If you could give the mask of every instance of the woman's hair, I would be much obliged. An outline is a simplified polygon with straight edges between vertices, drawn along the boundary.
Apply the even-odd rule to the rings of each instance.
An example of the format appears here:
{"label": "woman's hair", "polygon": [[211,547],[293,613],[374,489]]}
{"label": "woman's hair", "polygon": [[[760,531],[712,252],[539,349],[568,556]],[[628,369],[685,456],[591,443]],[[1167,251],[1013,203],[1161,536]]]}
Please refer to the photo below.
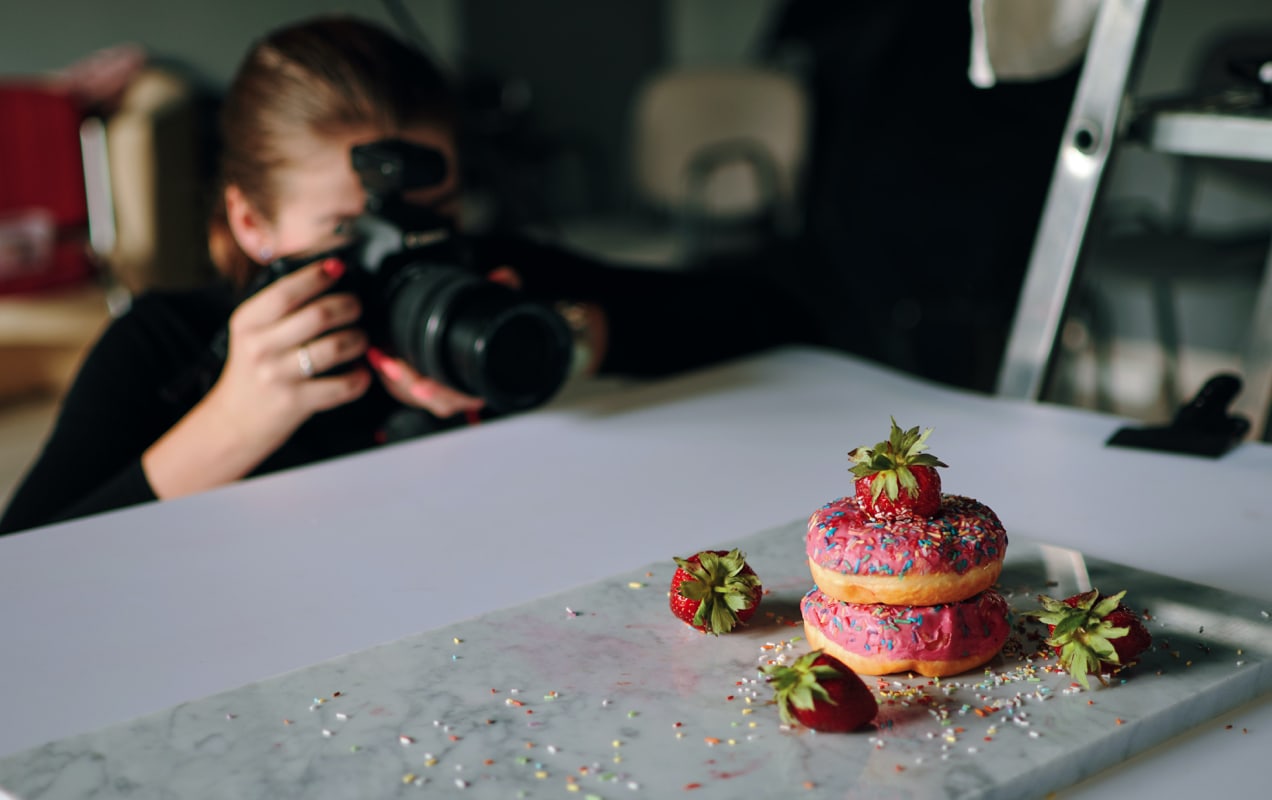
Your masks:
{"label": "woman's hair", "polygon": [[259,268],[242,250],[229,230],[224,201],[225,186],[236,185],[254,209],[271,220],[277,211],[278,171],[290,164],[290,155],[304,137],[332,137],[367,126],[392,134],[420,124],[438,124],[455,130],[458,112],[454,94],[444,73],[426,55],[371,23],[346,17],[320,17],[277,30],[251,48],[229,87],[221,109],[220,180],[209,227],[209,252],[219,271],[241,288]]}

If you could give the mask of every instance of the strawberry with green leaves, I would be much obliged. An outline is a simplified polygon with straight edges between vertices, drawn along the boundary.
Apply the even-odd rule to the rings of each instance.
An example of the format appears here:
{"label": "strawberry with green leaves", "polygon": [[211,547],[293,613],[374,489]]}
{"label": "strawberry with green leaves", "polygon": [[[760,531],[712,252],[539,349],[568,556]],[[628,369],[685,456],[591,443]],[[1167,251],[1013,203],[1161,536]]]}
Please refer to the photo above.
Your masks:
{"label": "strawberry with green leaves", "polygon": [[1085,687],[1089,688],[1088,674],[1100,675],[1106,671],[1116,671],[1136,662],[1140,654],[1152,647],[1151,636],[1140,617],[1122,602],[1125,591],[1109,596],[1101,596],[1097,589],[1060,600],[1040,595],[1039,600],[1044,609],[1027,613],[1048,626],[1049,636],[1046,641],[1058,654],[1061,665]]}
{"label": "strawberry with green leaves", "polygon": [[924,452],[931,428],[921,433],[918,427],[903,431],[892,418],[890,438],[871,447],[857,447],[848,454],[855,465],[849,469],[856,477],[854,482],[858,503],[864,512],[873,519],[888,520],[902,520],[933,517],[938,513],[941,503],[941,479],[935,468],[948,466],[932,455]]}
{"label": "strawberry with green leaves", "polygon": [[859,729],[875,718],[878,712],[878,703],[873,694],[857,674],[837,659],[820,651],[811,651],[789,665],[772,665],[762,669],[774,689],[782,721],[789,725],[799,723],[810,729],[825,732],[845,732]]}
{"label": "strawberry with green leaves", "polygon": [[718,550],[702,551],[687,558],[674,558],[678,566],[673,576],[670,589],[670,608],[675,616],[698,630],[716,635],[729,632],[736,626],[746,622],[757,610],[762,594],[762,586],[756,573],[746,562],[745,554],[734,548],[730,551]]}

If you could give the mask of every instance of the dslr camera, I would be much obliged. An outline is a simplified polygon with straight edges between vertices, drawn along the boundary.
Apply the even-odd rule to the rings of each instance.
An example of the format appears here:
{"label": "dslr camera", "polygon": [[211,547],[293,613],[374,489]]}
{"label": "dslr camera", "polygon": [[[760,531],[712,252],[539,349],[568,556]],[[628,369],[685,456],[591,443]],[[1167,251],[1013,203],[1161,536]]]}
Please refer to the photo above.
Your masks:
{"label": "dslr camera", "polygon": [[573,355],[571,328],[552,307],[513,289],[487,280],[461,235],[429,208],[409,204],[402,198],[407,191],[439,184],[446,176],[447,162],[439,151],[410,142],[390,139],[352,147],[352,165],[368,195],[364,213],[357,219],[350,243],[319,254],[278,259],[266,267],[249,291],[253,291],[320,258],[337,257],[347,268],[334,290],[354,293],[364,306],[361,324],[373,345],[405,360],[417,371],[469,395],[481,397],[493,411],[512,412],[533,408],[551,398],[566,380]]}

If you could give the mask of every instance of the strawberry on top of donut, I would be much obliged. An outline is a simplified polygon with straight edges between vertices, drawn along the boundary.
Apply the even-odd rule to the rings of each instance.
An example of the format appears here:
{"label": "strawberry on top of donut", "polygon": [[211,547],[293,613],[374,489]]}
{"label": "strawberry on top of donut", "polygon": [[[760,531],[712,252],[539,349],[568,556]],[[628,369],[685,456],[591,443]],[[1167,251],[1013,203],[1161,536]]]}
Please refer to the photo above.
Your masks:
{"label": "strawberry on top of donut", "polygon": [[675,616],[700,631],[716,635],[730,632],[737,625],[745,622],[755,613],[762,595],[762,585],[755,571],[747,564],[745,554],[734,548],[730,551],[718,550],[701,551],[686,558],[674,557],[677,567],[673,575],[670,588],[670,608]]}
{"label": "strawberry on top of donut", "polygon": [[925,451],[931,427],[921,433],[918,427],[903,431],[892,417],[889,439],[871,447],[859,446],[848,453],[855,465],[849,469],[856,477],[854,481],[858,502],[864,512],[873,519],[896,520],[933,517],[939,512],[941,503],[941,480],[935,468],[949,466]]}

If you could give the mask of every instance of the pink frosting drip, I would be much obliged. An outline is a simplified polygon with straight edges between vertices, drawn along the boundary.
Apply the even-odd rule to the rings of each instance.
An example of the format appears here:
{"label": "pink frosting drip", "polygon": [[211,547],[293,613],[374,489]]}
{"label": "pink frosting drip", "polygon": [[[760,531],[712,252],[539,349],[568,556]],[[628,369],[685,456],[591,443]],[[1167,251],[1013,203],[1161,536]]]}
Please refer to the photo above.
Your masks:
{"label": "pink frosting drip", "polygon": [[844,574],[896,576],[964,573],[976,566],[1001,560],[1007,546],[1007,535],[997,515],[984,504],[967,497],[944,494],[939,514],[932,518],[889,523],[872,521],[861,509],[855,497],[838,498],[812,513],[808,522],[806,552],[810,559],[821,567]]}
{"label": "pink frosting drip", "polygon": [[852,653],[865,657],[880,657],[892,660],[946,661],[960,659],[1001,648],[1009,635],[1008,604],[996,591],[988,590],[959,603],[931,606],[894,606],[882,604],[857,604],[840,602],[826,596],[819,589],[813,589],[801,601],[801,610],[805,621],[818,629],[830,640]]}

